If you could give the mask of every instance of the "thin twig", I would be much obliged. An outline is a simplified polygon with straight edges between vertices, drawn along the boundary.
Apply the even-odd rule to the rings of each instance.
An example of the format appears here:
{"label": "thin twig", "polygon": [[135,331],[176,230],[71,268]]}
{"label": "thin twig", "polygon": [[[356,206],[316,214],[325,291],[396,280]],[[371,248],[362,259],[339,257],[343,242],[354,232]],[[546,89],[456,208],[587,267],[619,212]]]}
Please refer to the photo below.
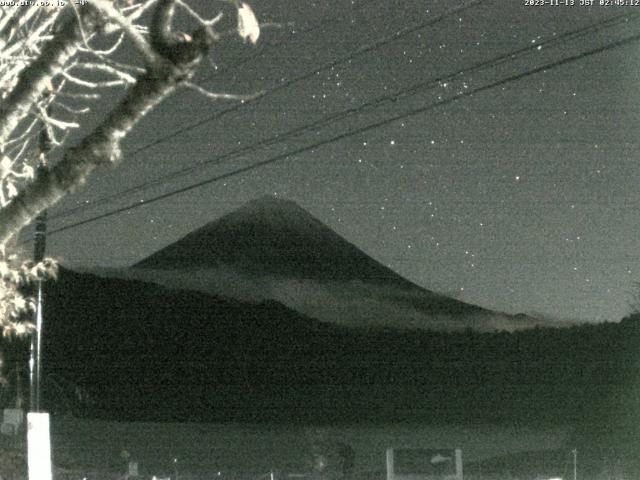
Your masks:
{"label": "thin twig", "polygon": [[102,60],[106,56],[110,55],[118,49],[122,42],[124,38],[124,33],[121,33],[116,41],[113,46],[112,46],[107,49],[102,50],[98,50],[94,48],[89,46],[88,48],[79,47],[79,50],[99,56]]}
{"label": "thin twig", "polygon": [[206,97],[212,99],[238,100],[243,102],[247,101],[252,100],[264,94],[263,91],[253,94],[244,95],[240,94],[218,93],[209,91],[203,88],[198,85],[191,82],[184,82],[182,85],[187,88],[194,90]]}
{"label": "thin twig", "polygon": [[79,128],[80,125],[76,122],[67,122],[53,118],[47,113],[46,109],[40,109],[40,118],[47,124],[58,128],[62,130],[66,130],[70,128]]}
{"label": "thin twig", "polygon": [[78,62],[71,67],[74,68],[78,68],[94,72],[102,72],[112,76],[121,80],[127,83],[132,84],[136,81],[134,77],[125,72],[123,72],[109,65],[99,63],[89,62]]}
{"label": "thin twig", "polygon": [[71,107],[67,105],[62,102],[58,101],[57,103],[56,101],[56,107],[64,110],[70,113],[77,115],[85,114],[90,112],[90,108],[89,107],[85,107],[80,109],[76,109]]}
{"label": "thin twig", "polygon": [[63,71],[62,74],[69,82],[77,85],[92,89],[117,87],[124,85],[128,83],[123,80],[101,81],[90,81],[79,78],[70,74],[66,71]]}
{"label": "thin twig", "polygon": [[38,123],[38,119],[34,119],[25,130],[24,132],[23,132],[18,136],[14,138],[8,140],[4,145],[5,148],[24,139],[26,137],[27,137],[32,130],[37,124]]}
{"label": "thin twig", "polygon": [[109,2],[105,0],[94,0],[93,5],[102,13],[113,22],[120,26],[125,33],[130,39],[135,47],[143,56],[149,65],[154,65],[158,61],[158,57],[151,47],[149,43],[136,29],[129,19],[123,15]]}
{"label": "thin twig", "polygon": [[208,20],[202,17],[185,2],[182,0],[177,0],[176,3],[201,24],[207,27],[211,27],[219,22],[223,18],[223,13],[221,12],[213,18]]}

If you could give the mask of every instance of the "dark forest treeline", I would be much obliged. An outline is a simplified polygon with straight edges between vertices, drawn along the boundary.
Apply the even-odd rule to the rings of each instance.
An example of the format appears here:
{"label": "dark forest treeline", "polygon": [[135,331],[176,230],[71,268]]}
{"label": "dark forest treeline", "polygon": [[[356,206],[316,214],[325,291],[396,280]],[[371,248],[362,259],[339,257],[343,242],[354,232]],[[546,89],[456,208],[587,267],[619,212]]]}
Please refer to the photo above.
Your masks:
{"label": "dark forest treeline", "polygon": [[51,409],[73,407],[75,414],[132,420],[228,421],[297,421],[319,423],[363,421],[480,422],[531,424],[602,425],[625,424],[638,410],[640,375],[640,318],[631,317],[620,322],[576,326],[559,329],[541,328],[516,332],[480,333],[468,330],[456,333],[383,329],[350,329],[306,318],[274,302],[252,305],[189,291],[173,291],[149,284],[77,274],[64,270],[58,282],[48,284],[44,363],[47,377],[78,385],[90,395],[70,400],[59,389],[49,385],[44,397]]}

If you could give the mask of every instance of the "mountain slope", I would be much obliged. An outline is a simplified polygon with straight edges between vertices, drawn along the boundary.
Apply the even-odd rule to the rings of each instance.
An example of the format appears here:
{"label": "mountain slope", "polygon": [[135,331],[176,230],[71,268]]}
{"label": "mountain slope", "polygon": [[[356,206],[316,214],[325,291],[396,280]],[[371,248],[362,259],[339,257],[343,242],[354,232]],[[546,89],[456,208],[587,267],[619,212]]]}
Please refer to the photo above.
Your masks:
{"label": "mountain slope", "polygon": [[469,328],[481,330],[528,328],[540,322],[525,316],[513,316],[487,310],[425,289],[407,280],[362,252],[292,201],[263,197],[248,203],[234,212],[208,224],[134,265],[125,275],[174,287],[187,288],[248,301],[276,300],[299,312],[319,319],[351,326],[365,326],[369,325],[450,330]]}
{"label": "mountain slope", "polygon": [[[46,282],[43,338],[44,396],[49,412],[63,401],[49,378],[62,379],[85,388],[93,402],[86,404],[85,415],[128,420],[251,421],[302,421],[316,423],[343,421],[425,421],[430,423],[471,422],[564,422],[574,419],[583,422],[583,410],[591,399],[600,401],[598,415],[612,404],[605,401],[610,391],[637,382],[636,367],[629,359],[637,358],[640,325],[638,321],[558,329],[534,329],[513,333],[436,332],[383,329],[352,329],[304,317],[275,302],[248,304],[192,291],[168,289],[144,282],[100,277],[61,269],[59,280]],[[615,409],[626,414],[635,404],[632,390],[627,396],[616,395]]]}

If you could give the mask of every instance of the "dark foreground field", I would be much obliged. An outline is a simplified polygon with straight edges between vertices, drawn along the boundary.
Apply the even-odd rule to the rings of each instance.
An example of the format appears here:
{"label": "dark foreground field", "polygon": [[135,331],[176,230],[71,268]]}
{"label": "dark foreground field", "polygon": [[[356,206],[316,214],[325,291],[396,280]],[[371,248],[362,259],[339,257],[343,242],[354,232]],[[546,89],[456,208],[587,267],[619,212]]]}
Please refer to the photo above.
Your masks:
{"label": "dark foreground field", "polygon": [[[461,448],[463,452],[464,476],[466,480],[524,480],[573,479],[575,465],[578,480],[631,480],[639,478],[632,459],[612,449],[604,441],[598,451],[586,447],[576,448],[575,433],[566,427],[527,428],[477,424],[473,425],[430,426],[415,424],[367,424],[313,427],[298,425],[115,422],[64,417],[52,417],[52,442],[55,480],[125,480],[129,462],[137,462],[140,480],[162,479],[181,480],[257,480],[272,479],[347,480],[386,480],[385,454],[386,448]],[[21,480],[27,478],[24,437],[0,436],[0,474],[4,480]],[[338,450],[346,445],[356,455],[353,471],[349,477],[342,476]],[[324,476],[313,472],[313,466],[321,455],[333,469],[327,467]]]}
{"label": "dark foreground field", "polygon": [[[441,427],[398,425],[315,427],[272,425],[123,423],[66,419],[53,419],[53,449],[55,462],[66,471],[91,476],[91,472],[111,472],[113,479],[126,471],[125,452],[138,462],[141,476],[175,477],[177,471],[179,477],[214,478],[220,471],[222,476],[253,479],[272,471],[278,474],[308,472],[320,445],[330,446],[339,443],[348,444],[355,453],[355,478],[384,478],[385,450],[389,447],[462,448],[465,465],[472,470],[484,469],[486,476],[514,469],[515,461],[524,453],[535,474],[551,467],[561,464],[559,468],[571,465],[570,457],[562,452],[569,435],[564,429],[509,428],[484,425]],[[542,453],[551,450],[562,453],[550,455]]]}

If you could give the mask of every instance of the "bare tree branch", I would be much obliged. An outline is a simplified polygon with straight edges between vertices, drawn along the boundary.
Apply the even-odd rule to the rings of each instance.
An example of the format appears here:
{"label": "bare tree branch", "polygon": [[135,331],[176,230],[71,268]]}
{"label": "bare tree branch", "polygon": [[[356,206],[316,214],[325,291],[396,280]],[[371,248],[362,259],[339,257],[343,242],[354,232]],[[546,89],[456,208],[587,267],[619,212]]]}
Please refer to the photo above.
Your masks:
{"label": "bare tree branch", "polygon": [[257,92],[259,93],[245,95],[241,94],[236,94],[213,92],[207,90],[203,88],[198,85],[191,82],[186,82],[182,85],[185,87],[191,89],[208,98],[213,99],[235,100],[244,102],[247,101],[252,100],[264,94],[264,92]]}
{"label": "bare tree branch", "polygon": [[[84,138],[79,145],[66,151],[62,159],[55,165],[47,176],[43,176],[27,186],[5,207],[0,210],[0,244],[4,244],[14,235],[30,222],[43,210],[56,203],[66,194],[85,182],[86,178],[97,166],[117,162],[120,158],[120,143],[125,136],[142,117],[157,105],[181,83],[187,81],[192,75],[195,67],[208,51],[213,37],[198,29],[194,34],[194,41],[162,46],[175,49],[169,61],[164,60],[149,68],[147,72],[138,78],[136,84],[131,87],[122,101],[93,132]],[[163,28],[163,33],[155,32],[156,39],[163,39],[170,31],[162,19],[170,19],[173,2],[169,0],[160,0],[157,16],[162,20],[156,21],[155,28]]]}
{"label": "bare tree branch", "polygon": [[[22,261],[13,250],[16,235],[41,212],[84,183],[91,172],[101,165],[116,163],[120,158],[121,141],[141,119],[179,86],[183,85],[213,99],[247,100],[256,96],[210,92],[190,82],[195,70],[219,36],[213,29],[221,15],[207,19],[181,0],[92,0],[86,7],[77,8],[71,3],[64,9],[44,10],[40,7],[0,9],[0,330],[5,334],[29,334],[31,324],[16,321],[33,306],[33,300],[23,295],[20,286],[44,275],[55,273],[55,262],[46,260],[35,265]],[[87,102],[100,99],[104,87],[128,85],[124,96],[95,128],[74,146],[62,151],[62,158],[47,172],[34,180],[34,163],[55,147],[65,145],[72,130],[80,125],[78,116],[89,111]],[[238,34],[246,41],[255,42],[259,35],[259,25],[250,7],[243,2],[231,0],[238,10]],[[141,65],[127,65],[113,59],[112,54],[126,42],[143,54]],[[176,5],[185,10],[198,28],[189,34],[174,31],[172,22]],[[143,15],[153,5],[155,9],[147,26],[142,23]]]}
{"label": "bare tree branch", "polygon": [[207,20],[200,15],[185,2],[181,0],[176,0],[177,4],[182,8],[190,15],[194,18],[202,25],[211,27],[217,23],[222,19],[222,13],[219,13],[216,17]]}
{"label": "bare tree branch", "polygon": [[[30,111],[32,106],[39,101],[43,93],[51,83],[52,79],[61,72],[68,61],[77,52],[77,43],[81,36],[81,30],[76,18],[68,19],[61,31],[48,43],[40,56],[20,73],[18,83],[2,104],[0,110],[0,145],[6,141],[21,121]],[[99,16],[94,14],[88,14],[83,17],[85,23],[84,28],[96,28],[100,21]]]}
{"label": "bare tree branch", "polygon": [[95,7],[108,18],[122,28],[125,33],[130,39],[135,47],[143,56],[143,57],[150,66],[157,62],[158,58],[157,54],[151,47],[149,43],[136,29],[130,21],[116,9],[114,7],[112,3],[107,0],[94,0]]}

